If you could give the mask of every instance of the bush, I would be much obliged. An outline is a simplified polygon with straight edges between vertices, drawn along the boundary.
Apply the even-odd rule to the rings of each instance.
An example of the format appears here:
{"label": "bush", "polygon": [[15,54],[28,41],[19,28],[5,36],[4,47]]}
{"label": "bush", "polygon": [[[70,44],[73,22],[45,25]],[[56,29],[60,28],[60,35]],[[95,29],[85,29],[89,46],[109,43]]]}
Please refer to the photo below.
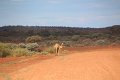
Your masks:
{"label": "bush", "polygon": [[11,51],[9,48],[0,48],[0,57],[6,57],[10,55]]}
{"label": "bush", "polygon": [[60,43],[60,41],[56,40],[45,40],[44,42],[40,42],[37,44],[40,44],[40,47],[48,47],[57,43]]}
{"label": "bush", "polygon": [[86,35],[83,37],[94,39],[94,38],[99,39],[103,39],[110,38],[112,36],[110,34],[102,33],[93,33],[91,34]]}
{"label": "bush", "polygon": [[81,40],[79,43],[79,46],[90,46],[94,45],[93,42],[93,40],[88,38],[88,39]]}
{"label": "bush", "polygon": [[0,48],[7,48],[7,45],[4,43],[0,43]]}
{"label": "bush", "polygon": [[55,53],[55,51],[54,47],[50,47],[46,48],[43,52],[42,50],[41,54],[46,54],[44,55],[51,53]]}
{"label": "bush", "polygon": [[95,45],[108,45],[110,42],[106,40],[97,40],[96,42],[95,40]]}
{"label": "bush", "polygon": [[42,37],[41,37],[37,35],[36,36],[32,36],[28,37],[25,41],[28,43],[33,43],[38,42],[42,40]]}
{"label": "bush", "polygon": [[[36,43],[30,43],[26,45],[24,43],[20,43],[19,45],[11,43],[0,43],[0,57],[14,56],[18,57],[23,56],[27,56],[38,53],[36,52],[35,52],[37,47],[38,47],[40,46]],[[36,50],[39,51],[41,50]],[[26,48],[25,49],[25,47],[26,47]],[[32,51],[29,51],[30,50]],[[34,51],[33,52],[33,50],[34,50]]]}
{"label": "bush", "polygon": [[49,53],[54,53],[55,51],[54,47],[50,47],[45,50],[45,51]]}
{"label": "bush", "polygon": [[71,39],[74,41],[75,41],[79,40],[80,36],[78,35],[73,35]]}
{"label": "bush", "polygon": [[4,43],[6,44],[8,48],[12,49],[20,47],[16,44],[12,43]]}
{"label": "bush", "polygon": [[29,50],[33,51],[40,46],[36,43],[28,43],[30,44],[26,44],[26,48]]}
{"label": "bush", "polygon": [[50,54],[46,51],[42,51],[41,54],[43,55],[45,55]]}
{"label": "bush", "polygon": [[117,44],[116,45],[120,44],[120,37],[116,37],[113,41],[113,44]]}
{"label": "bush", "polygon": [[37,52],[42,52],[42,49],[38,47],[39,48],[35,48],[34,51]]}
{"label": "bush", "polygon": [[65,44],[63,45],[69,47],[72,45],[73,41],[65,41],[61,42]]}
{"label": "bush", "polygon": [[49,40],[53,40],[57,38],[56,36],[50,35],[48,38]]}
{"label": "bush", "polygon": [[115,40],[116,41],[120,41],[120,37],[116,37]]}
{"label": "bush", "polygon": [[18,44],[20,48],[26,48],[26,45],[24,43],[20,43]]}
{"label": "bush", "polygon": [[27,56],[31,55],[29,51],[30,50],[28,50],[25,48],[15,48],[17,49],[13,49],[11,55],[15,57],[26,56]]}
{"label": "bush", "polygon": [[10,55],[11,51],[11,49],[7,46],[8,45],[4,43],[0,43],[0,57],[5,57]]}

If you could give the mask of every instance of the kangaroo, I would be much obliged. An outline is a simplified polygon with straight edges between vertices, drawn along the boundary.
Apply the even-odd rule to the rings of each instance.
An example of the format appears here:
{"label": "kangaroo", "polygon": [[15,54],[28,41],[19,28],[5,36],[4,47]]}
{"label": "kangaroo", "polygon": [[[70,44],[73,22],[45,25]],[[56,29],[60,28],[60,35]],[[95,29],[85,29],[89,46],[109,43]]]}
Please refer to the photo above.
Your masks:
{"label": "kangaroo", "polygon": [[61,45],[57,43],[54,45],[54,46],[56,54],[59,56],[59,52],[63,47],[63,42]]}

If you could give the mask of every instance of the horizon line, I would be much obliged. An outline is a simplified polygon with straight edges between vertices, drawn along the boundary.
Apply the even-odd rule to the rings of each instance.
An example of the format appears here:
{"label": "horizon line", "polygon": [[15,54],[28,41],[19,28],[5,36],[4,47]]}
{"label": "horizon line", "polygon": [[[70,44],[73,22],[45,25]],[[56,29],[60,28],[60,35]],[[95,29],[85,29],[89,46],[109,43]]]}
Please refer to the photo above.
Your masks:
{"label": "horizon line", "polygon": [[90,27],[86,26],[69,26],[57,25],[4,25],[0,26],[1,27],[16,26],[16,27],[19,26],[28,27],[26,26],[31,27],[65,27],[78,28],[104,28],[109,27],[116,26],[120,25],[120,24],[116,24],[116,25],[107,26],[99,27],[92,27],[88,26]]}

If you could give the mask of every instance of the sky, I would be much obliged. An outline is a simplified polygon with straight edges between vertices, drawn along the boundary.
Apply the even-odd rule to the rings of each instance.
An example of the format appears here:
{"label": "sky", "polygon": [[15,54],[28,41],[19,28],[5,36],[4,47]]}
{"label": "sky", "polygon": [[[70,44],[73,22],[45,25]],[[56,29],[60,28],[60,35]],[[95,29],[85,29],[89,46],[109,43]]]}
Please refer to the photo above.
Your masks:
{"label": "sky", "polygon": [[0,26],[11,25],[18,25],[41,26],[61,26],[78,27],[106,27],[114,25],[120,25],[120,0],[0,0]]}

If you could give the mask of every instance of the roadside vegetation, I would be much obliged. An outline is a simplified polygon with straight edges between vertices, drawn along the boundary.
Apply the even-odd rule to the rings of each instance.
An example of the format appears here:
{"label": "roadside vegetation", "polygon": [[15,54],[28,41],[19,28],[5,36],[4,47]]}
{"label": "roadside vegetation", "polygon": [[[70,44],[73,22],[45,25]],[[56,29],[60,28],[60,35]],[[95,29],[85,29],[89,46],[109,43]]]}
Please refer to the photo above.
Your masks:
{"label": "roadside vegetation", "polygon": [[23,43],[16,44],[14,43],[0,43],[0,57],[3,57],[1,58],[10,56],[14,57],[29,56],[31,56],[35,54],[46,55],[50,53],[54,53],[54,48],[53,47],[49,47],[44,50],[40,49],[38,44],[36,43],[25,43],[27,44]]}
{"label": "roadside vegetation", "polygon": [[[36,26],[32,27],[24,26],[8,26],[0,27],[0,57],[5,57],[10,56],[17,57],[26,56],[30,56],[36,54],[44,55],[51,54],[55,53],[53,46],[55,43],[64,43],[64,46],[69,47],[76,47],[93,46],[97,46],[114,45],[120,45],[120,25],[114,25],[114,26],[103,28],[80,28],[74,27],[76,28],[70,27],[57,27],[53,26],[49,27],[45,26],[44,27]],[[43,49],[44,48],[46,49]]]}

